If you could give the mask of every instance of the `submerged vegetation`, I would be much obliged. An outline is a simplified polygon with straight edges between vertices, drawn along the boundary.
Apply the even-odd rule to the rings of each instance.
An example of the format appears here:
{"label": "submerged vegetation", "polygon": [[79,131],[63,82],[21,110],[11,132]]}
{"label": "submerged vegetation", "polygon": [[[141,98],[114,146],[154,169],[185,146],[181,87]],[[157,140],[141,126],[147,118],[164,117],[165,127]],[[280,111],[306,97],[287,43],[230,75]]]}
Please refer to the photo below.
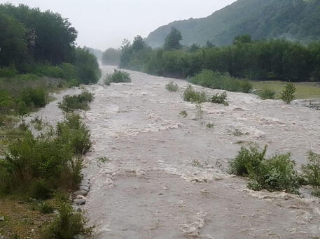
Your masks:
{"label": "submerged vegetation", "polygon": [[89,104],[93,99],[93,94],[87,91],[83,91],[82,93],[78,95],[70,96],[68,95],[64,96],[63,101],[59,103],[59,108],[66,112],[72,112],[75,110],[88,110],[89,108]]}
{"label": "submerged vegetation", "polygon": [[115,69],[113,73],[113,74],[106,75],[104,82],[106,85],[110,85],[112,83],[130,83],[131,81],[131,79],[130,74],[124,71],[118,70]]}

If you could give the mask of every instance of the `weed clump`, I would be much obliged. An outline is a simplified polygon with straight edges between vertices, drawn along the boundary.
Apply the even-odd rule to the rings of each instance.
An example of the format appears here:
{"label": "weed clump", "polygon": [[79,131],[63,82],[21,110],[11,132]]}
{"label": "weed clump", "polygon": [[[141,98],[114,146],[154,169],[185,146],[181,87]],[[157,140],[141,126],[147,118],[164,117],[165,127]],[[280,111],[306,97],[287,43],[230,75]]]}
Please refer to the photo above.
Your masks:
{"label": "weed clump", "polygon": [[290,83],[288,83],[285,88],[281,93],[281,98],[285,103],[289,104],[295,99],[295,95],[294,95],[296,91],[296,88],[294,84]]}
{"label": "weed clump", "polygon": [[43,232],[43,238],[50,239],[57,239],[55,238],[64,239],[72,239],[80,235],[85,236],[89,236],[92,232],[92,228],[85,228],[86,220],[80,213],[76,213],[73,211],[71,206],[65,203],[61,203],[59,210],[59,215],[55,219]]}
{"label": "weed clump", "polygon": [[271,99],[275,99],[275,94],[277,93],[273,90],[269,88],[266,87],[264,88],[260,91],[259,90],[258,95],[262,100]]}
{"label": "weed clump", "polygon": [[175,85],[172,81],[165,86],[165,87],[168,91],[173,92],[177,92],[179,89],[179,87],[176,83]]}
{"label": "weed clump", "polygon": [[207,101],[207,98],[205,92],[201,92],[195,91],[193,87],[190,84],[185,90],[183,94],[183,99],[186,101],[194,103],[199,103],[199,104]]}
{"label": "weed clump", "polygon": [[106,85],[110,85],[110,83],[129,83],[131,82],[131,78],[129,73],[119,70],[117,70],[115,69],[113,74],[109,75],[106,76],[104,82]]}
{"label": "weed clump", "polygon": [[188,113],[184,110],[180,112],[179,115],[184,118],[186,118],[188,115]]}
{"label": "weed clump", "polygon": [[313,186],[320,186],[320,155],[310,151],[308,154],[308,164],[306,165],[302,165],[303,175],[307,183]]}
{"label": "weed clump", "polygon": [[220,94],[218,93],[212,96],[211,99],[211,103],[222,104],[226,106],[228,106],[229,105],[227,101],[226,102],[227,98],[227,93],[225,92],[221,93]]}
{"label": "weed clump", "polygon": [[81,94],[72,96],[66,95],[68,96],[64,96],[63,101],[59,103],[59,108],[66,112],[72,112],[76,110],[88,110],[89,108],[89,103],[93,101],[93,94],[87,91],[83,91]]}
{"label": "weed clump", "polygon": [[300,187],[298,174],[294,167],[295,167],[295,162],[290,159],[290,154],[285,154],[275,155],[268,159],[265,157],[267,148],[266,146],[262,151],[260,148],[251,146],[249,149],[242,147],[235,160],[230,163],[230,172],[236,175],[241,176],[249,177],[251,181],[249,182],[248,187],[254,190],[266,189],[270,191],[280,191],[285,190],[291,193],[296,193],[299,187]]}

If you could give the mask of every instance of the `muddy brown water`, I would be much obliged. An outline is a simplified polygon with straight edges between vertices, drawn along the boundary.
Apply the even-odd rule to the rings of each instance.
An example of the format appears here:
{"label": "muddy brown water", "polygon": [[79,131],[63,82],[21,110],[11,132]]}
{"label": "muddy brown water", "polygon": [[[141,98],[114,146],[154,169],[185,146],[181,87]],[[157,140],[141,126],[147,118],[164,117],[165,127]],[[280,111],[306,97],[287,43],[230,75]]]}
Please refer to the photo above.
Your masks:
{"label": "muddy brown water", "polygon": [[[92,150],[86,157],[85,178],[91,181],[91,190],[87,197],[87,204],[83,207],[87,214],[90,225],[95,225],[94,238],[100,239],[113,238],[136,238],[140,239],[157,238],[205,238],[209,239],[232,238],[320,238],[320,209],[319,200],[305,193],[301,196],[287,194],[283,192],[254,192],[246,188],[247,180],[229,175],[226,171],[229,160],[235,157],[242,144],[255,142],[261,146],[268,145],[270,154],[291,152],[298,168],[307,161],[306,154],[310,149],[320,154],[320,112],[296,104],[288,105],[276,100],[262,101],[254,95],[228,92],[229,106],[207,103],[202,104],[201,109],[190,103],[182,101],[182,93],[189,83],[181,80],[152,76],[138,72],[129,71],[133,80],[128,84],[112,84],[108,87],[101,84],[86,87],[96,96],[90,110],[84,113],[85,121],[91,131],[93,146]],[[57,102],[66,94],[77,94],[79,89],[55,96],[59,99],[37,114],[53,124],[63,116],[57,108]],[[164,85],[173,80],[180,87],[179,92],[167,92]],[[210,94],[220,91],[193,86]],[[114,67],[102,67],[104,74],[111,73]],[[187,118],[179,115],[181,111],[187,111]],[[205,126],[209,123],[214,125],[212,129]],[[97,160],[101,157],[107,157],[106,161]]]}

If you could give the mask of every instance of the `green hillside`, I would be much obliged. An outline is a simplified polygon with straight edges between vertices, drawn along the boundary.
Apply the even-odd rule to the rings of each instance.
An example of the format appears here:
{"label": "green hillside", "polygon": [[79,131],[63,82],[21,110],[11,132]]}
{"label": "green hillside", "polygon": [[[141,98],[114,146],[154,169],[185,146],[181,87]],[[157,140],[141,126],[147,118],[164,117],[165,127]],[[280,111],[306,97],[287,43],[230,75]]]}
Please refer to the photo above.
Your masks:
{"label": "green hillside", "polygon": [[308,42],[316,40],[320,40],[320,0],[238,0],[238,1],[220,10],[205,18],[197,19],[192,19],[181,21],[177,21],[161,27],[153,32],[147,37],[146,42],[153,47],[158,47],[163,45],[165,38],[170,31],[172,27],[177,28],[182,34],[183,39],[181,44],[190,45],[194,43],[200,45],[205,45],[208,40],[217,46],[230,45],[236,35],[247,34],[251,35],[253,39],[274,38],[284,38],[290,40],[296,40],[304,42]]}

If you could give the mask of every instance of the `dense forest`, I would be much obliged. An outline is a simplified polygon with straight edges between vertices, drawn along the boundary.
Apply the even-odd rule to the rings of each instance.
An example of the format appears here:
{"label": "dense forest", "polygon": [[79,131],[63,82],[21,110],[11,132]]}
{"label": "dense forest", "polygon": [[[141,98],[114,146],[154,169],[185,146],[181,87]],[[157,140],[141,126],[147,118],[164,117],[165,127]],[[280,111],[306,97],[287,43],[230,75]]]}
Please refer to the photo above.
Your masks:
{"label": "dense forest", "polygon": [[183,39],[181,44],[188,45],[197,44],[203,46],[208,40],[213,44],[217,46],[223,46],[231,44],[235,36],[243,34],[250,34],[254,40],[262,39],[281,38],[289,40],[297,40],[306,43],[320,39],[320,31],[319,27],[320,17],[320,1],[316,0],[238,0],[238,1],[214,13],[206,18],[177,21],[161,27],[150,34],[146,39],[146,43],[153,47],[159,47],[163,45],[165,38],[173,26],[181,32]]}
{"label": "dense forest", "polygon": [[281,39],[259,40],[254,41],[249,35],[240,35],[233,40],[233,44],[228,46],[218,47],[209,43],[203,47],[195,45],[188,47],[183,47],[180,42],[181,40],[181,35],[178,30],[173,28],[166,38],[162,48],[154,49],[148,46],[140,36],[136,37],[132,44],[127,41],[122,47],[122,53],[120,67],[147,72],[151,74],[158,75],[181,78],[187,78],[195,75],[206,69],[239,78],[246,78],[260,80],[308,81],[320,81],[320,42],[312,42],[306,46],[300,43]]}
{"label": "dense forest", "polygon": [[77,37],[77,31],[73,28],[68,20],[61,17],[61,15],[50,11],[42,12],[38,9],[32,9],[25,5],[16,6],[9,4],[0,4],[0,11],[0,77],[13,77],[18,74],[22,74],[29,73],[73,80],[84,83],[96,82],[100,76],[100,71],[96,60],[93,55],[86,50],[75,46],[75,41]]}

